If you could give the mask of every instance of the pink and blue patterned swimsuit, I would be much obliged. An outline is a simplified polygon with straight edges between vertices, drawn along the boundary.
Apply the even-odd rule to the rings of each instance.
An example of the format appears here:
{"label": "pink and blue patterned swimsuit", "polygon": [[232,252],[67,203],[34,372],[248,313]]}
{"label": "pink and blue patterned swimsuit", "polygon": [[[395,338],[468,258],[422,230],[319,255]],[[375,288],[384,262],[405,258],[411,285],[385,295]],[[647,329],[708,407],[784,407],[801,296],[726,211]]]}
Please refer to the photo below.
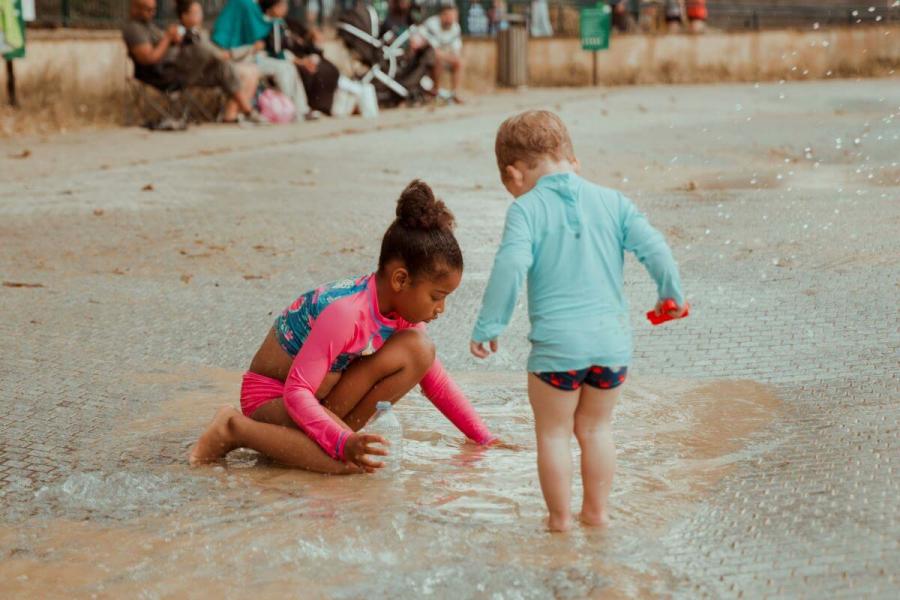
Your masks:
{"label": "pink and blue patterned swimsuit", "polygon": [[[303,294],[276,318],[274,328],[279,343],[294,359],[284,385],[284,404],[291,418],[332,457],[342,459],[346,440],[352,432],[334,422],[314,395],[328,372],[342,372],[357,358],[376,353],[395,331],[413,328],[425,332],[424,324],[412,324],[399,317],[395,319],[382,315],[379,310],[374,273],[357,278],[337,281]],[[495,439],[464,395],[447,374],[439,360],[435,360],[419,384],[423,392],[435,406],[469,438],[481,444],[486,444]]]}
{"label": "pink and blue patterned swimsuit", "polygon": [[[323,285],[300,296],[276,318],[274,325],[277,338],[282,348],[292,356],[296,356],[309,336],[315,322],[323,311],[332,303],[348,296],[353,296],[365,291],[372,276],[368,275],[357,279],[347,279]],[[330,372],[341,372],[347,368],[352,361],[360,356],[361,353],[341,353],[330,367]],[[383,323],[377,334],[384,343],[396,329]]]}

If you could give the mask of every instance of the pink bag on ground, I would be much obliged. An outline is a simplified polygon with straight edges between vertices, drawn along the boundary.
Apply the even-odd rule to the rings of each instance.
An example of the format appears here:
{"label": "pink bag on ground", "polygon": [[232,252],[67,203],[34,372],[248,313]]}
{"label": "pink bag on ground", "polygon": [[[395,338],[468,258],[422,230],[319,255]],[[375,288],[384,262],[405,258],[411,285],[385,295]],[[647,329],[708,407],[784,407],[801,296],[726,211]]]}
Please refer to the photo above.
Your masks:
{"label": "pink bag on ground", "polygon": [[259,95],[258,100],[259,112],[271,123],[285,123],[294,122],[296,115],[296,110],[294,104],[286,95],[279,91],[271,88],[265,90]]}

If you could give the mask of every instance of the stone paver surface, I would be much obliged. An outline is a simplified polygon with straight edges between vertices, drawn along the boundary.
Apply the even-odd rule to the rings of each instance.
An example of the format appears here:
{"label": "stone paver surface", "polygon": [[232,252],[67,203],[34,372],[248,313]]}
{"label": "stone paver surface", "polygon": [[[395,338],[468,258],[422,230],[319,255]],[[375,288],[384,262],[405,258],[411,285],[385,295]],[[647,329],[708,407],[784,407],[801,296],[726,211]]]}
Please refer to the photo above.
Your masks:
{"label": "stone paver surface", "polygon": [[[195,492],[185,483],[184,438],[160,437],[138,455],[114,431],[151,413],[174,394],[202,390],[191,374],[204,369],[243,372],[274,312],[311,285],[371,269],[397,193],[413,177],[424,177],[456,212],[468,269],[445,317],[431,328],[445,363],[474,382],[480,367],[467,353],[467,340],[509,202],[497,180],[492,151],[494,129],[505,116],[521,108],[543,106],[557,110],[570,126],[585,176],[626,192],[669,237],[695,312],[689,320],[656,331],[640,315],[654,302],[652,283],[631,258],[626,280],[635,326],[634,379],[664,377],[695,380],[749,379],[772,386],[783,404],[775,420],[754,435],[752,457],[738,462],[657,539],[665,557],[654,566],[658,595],[726,597],[896,597],[900,590],[900,457],[897,300],[900,253],[900,89],[896,79],[813,83],[540,91],[478,99],[463,109],[394,113],[378,124],[350,121],[235,133],[211,127],[172,136],[129,131],[84,132],[56,139],[3,142],[0,148],[0,400],[0,506],[7,528],[27,528],[43,518],[36,507],[41,489],[58,484],[74,473],[164,467],[187,502]],[[518,311],[493,371],[521,370],[527,351],[525,306]],[[116,503],[83,518],[125,522],[134,515]],[[16,556],[16,544],[3,543],[1,558]],[[28,146],[30,158],[12,158]]]}

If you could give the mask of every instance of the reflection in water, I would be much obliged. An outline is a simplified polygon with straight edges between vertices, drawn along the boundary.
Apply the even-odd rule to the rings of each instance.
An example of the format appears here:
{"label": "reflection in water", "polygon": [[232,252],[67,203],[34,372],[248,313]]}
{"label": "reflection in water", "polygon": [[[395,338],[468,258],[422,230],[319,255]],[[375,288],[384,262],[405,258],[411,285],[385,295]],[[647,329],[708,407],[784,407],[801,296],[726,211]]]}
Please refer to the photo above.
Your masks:
{"label": "reflection in water", "polygon": [[550,535],[541,530],[544,511],[534,460],[534,440],[523,375],[469,373],[458,378],[495,432],[522,450],[480,448],[463,440],[431,405],[418,395],[405,399],[397,408],[405,433],[404,471],[390,480],[362,476],[330,477],[283,469],[251,451],[234,451],[224,465],[191,470],[184,460],[186,448],[219,403],[238,389],[234,374],[212,373],[213,385],[195,387],[161,406],[161,411],[114,433],[121,460],[106,473],[73,473],[61,483],[35,492],[32,516],[12,526],[0,526],[0,577],[14,594],[42,597],[60,595],[144,597],[210,595],[242,598],[251,587],[254,594],[317,598],[454,596],[460,598],[630,597],[664,592],[679,583],[666,574],[658,538],[684,517],[737,462],[750,459],[749,436],[770,422],[779,403],[764,387],[748,381],[687,382],[667,380],[629,381],[615,419],[620,466],[612,498],[612,526],[607,530],[578,529],[566,535]]}

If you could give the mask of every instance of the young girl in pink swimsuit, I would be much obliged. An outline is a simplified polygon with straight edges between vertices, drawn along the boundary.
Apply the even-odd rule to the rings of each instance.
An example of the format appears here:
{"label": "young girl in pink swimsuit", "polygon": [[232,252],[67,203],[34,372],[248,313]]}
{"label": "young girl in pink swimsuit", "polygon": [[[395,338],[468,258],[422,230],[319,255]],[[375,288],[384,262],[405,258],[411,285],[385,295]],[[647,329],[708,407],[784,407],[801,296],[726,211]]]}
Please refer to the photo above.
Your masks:
{"label": "young girl in pink swimsuit", "polygon": [[279,315],[244,376],[241,391],[241,413],[230,407],[221,407],[190,453],[191,465],[218,460],[237,447],[252,448],[285,465],[325,473],[371,472],[384,465],[372,455],[387,455],[386,440],[374,434],[360,433],[380,401],[396,402],[418,383],[429,400],[469,438],[482,445],[496,440],[436,358],[434,347],[423,326],[443,313],[447,296],[459,286],[463,268],[462,254],[453,233],[454,218],[443,202],[435,199],[427,183],[416,180],[404,190],[397,204],[396,219],[384,235],[377,272],[332,283],[303,294]]}

